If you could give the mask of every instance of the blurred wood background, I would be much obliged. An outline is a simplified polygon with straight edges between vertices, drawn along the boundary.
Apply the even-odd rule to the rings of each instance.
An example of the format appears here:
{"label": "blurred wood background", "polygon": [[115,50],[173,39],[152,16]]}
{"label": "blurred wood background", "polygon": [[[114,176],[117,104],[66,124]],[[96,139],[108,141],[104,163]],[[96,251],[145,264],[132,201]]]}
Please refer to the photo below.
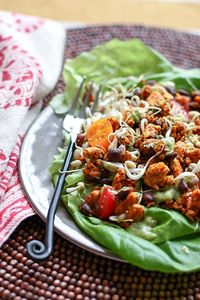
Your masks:
{"label": "blurred wood background", "polygon": [[0,0],[0,9],[10,11],[53,19],[70,22],[81,22],[89,24],[112,23],[132,23],[152,25],[167,27],[186,29],[197,28],[195,29],[200,29],[200,1],[194,1],[190,0],[186,1],[174,0],[123,0],[34,0],[30,1],[24,0]]}

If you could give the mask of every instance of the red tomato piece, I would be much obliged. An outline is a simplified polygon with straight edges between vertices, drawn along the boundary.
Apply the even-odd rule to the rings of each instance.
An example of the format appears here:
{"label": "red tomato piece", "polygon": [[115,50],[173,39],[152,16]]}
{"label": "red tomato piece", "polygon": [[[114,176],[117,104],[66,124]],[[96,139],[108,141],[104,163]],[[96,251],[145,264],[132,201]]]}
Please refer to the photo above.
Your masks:
{"label": "red tomato piece", "polygon": [[115,201],[115,196],[113,192],[113,190],[111,186],[106,186],[102,187],[99,199],[98,200],[98,207],[99,205],[98,213],[98,217],[104,219],[105,219],[112,215],[114,212],[116,204]]}

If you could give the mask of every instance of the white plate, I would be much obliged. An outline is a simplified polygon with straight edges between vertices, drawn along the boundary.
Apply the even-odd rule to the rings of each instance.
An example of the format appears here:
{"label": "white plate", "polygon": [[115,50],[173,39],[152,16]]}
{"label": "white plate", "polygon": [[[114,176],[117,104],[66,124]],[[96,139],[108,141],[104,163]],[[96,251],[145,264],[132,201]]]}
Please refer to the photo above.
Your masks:
{"label": "white plate", "polygon": [[[38,215],[45,221],[47,215],[49,203],[53,192],[53,187],[48,169],[49,169],[54,156],[57,152],[57,147],[62,145],[62,132],[61,128],[62,122],[62,118],[60,118],[54,114],[52,108],[49,106],[42,112],[30,128],[25,137],[22,146],[19,163],[19,168],[21,180],[26,194],[32,206]],[[122,259],[114,255],[108,250],[97,244],[79,229],[62,204],[60,202],[55,219],[55,230],[65,238],[75,244],[93,253],[112,259],[119,261],[123,261]]]}

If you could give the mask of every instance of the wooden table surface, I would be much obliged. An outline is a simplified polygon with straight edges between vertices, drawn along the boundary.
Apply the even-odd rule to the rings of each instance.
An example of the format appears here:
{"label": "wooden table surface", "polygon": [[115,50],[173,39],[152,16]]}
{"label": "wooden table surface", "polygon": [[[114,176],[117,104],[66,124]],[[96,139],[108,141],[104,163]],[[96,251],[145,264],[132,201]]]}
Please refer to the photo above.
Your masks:
{"label": "wooden table surface", "polygon": [[190,0],[186,1],[174,0],[156,0],[152,1],[146,0],[36,0],[32,1],[22,0],[0,0],[0,9],[26,14],[35,15],[42,17],[71,22],[83,22],[89,24],[112,23],[132,23],[143,24],[185,29],[191,29],[193,28],[200,29],[200,0]]}

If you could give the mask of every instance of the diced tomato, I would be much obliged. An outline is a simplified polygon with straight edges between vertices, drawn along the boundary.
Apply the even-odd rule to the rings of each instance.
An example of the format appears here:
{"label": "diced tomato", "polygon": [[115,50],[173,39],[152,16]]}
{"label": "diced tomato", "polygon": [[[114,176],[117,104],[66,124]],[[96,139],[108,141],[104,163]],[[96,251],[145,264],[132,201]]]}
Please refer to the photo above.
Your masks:
{"label": "diced tomato", "polygon": [[111,186],[105,186],[103,187],[102,187],[99,199],[98,200],[98,207],[99,205],[98,212],[98,217],[104,219],[105,219],[112,215],[114,212],[116,205],[116,199]]}
{"label": "diced tomato", "polygon": [[113,140],[113,136],[110,136],[110,137],[108,141],[108,137],[112,132],[113,134],[113,129],[111,124],[109,120],[107,119],[103,119],[103,118],[94,122],[88,129],[86,133],[86,137],[90,146],[94,147],[95,146],[102,146],[106,149],[107,149],[110,143],[109,144],[109,140],[111,141]]}
{"label": "diced tomato", "polygon": [[172,102],[171,100],[172,106],[172,110],[171,108],[172,114],[172,115],[176,116],[180,116],[180,115],[184,117],[184,119],[188,120],[189,116],[188,117],[188,113],[181,104],[180,105],[177,101],[173,100]]}

